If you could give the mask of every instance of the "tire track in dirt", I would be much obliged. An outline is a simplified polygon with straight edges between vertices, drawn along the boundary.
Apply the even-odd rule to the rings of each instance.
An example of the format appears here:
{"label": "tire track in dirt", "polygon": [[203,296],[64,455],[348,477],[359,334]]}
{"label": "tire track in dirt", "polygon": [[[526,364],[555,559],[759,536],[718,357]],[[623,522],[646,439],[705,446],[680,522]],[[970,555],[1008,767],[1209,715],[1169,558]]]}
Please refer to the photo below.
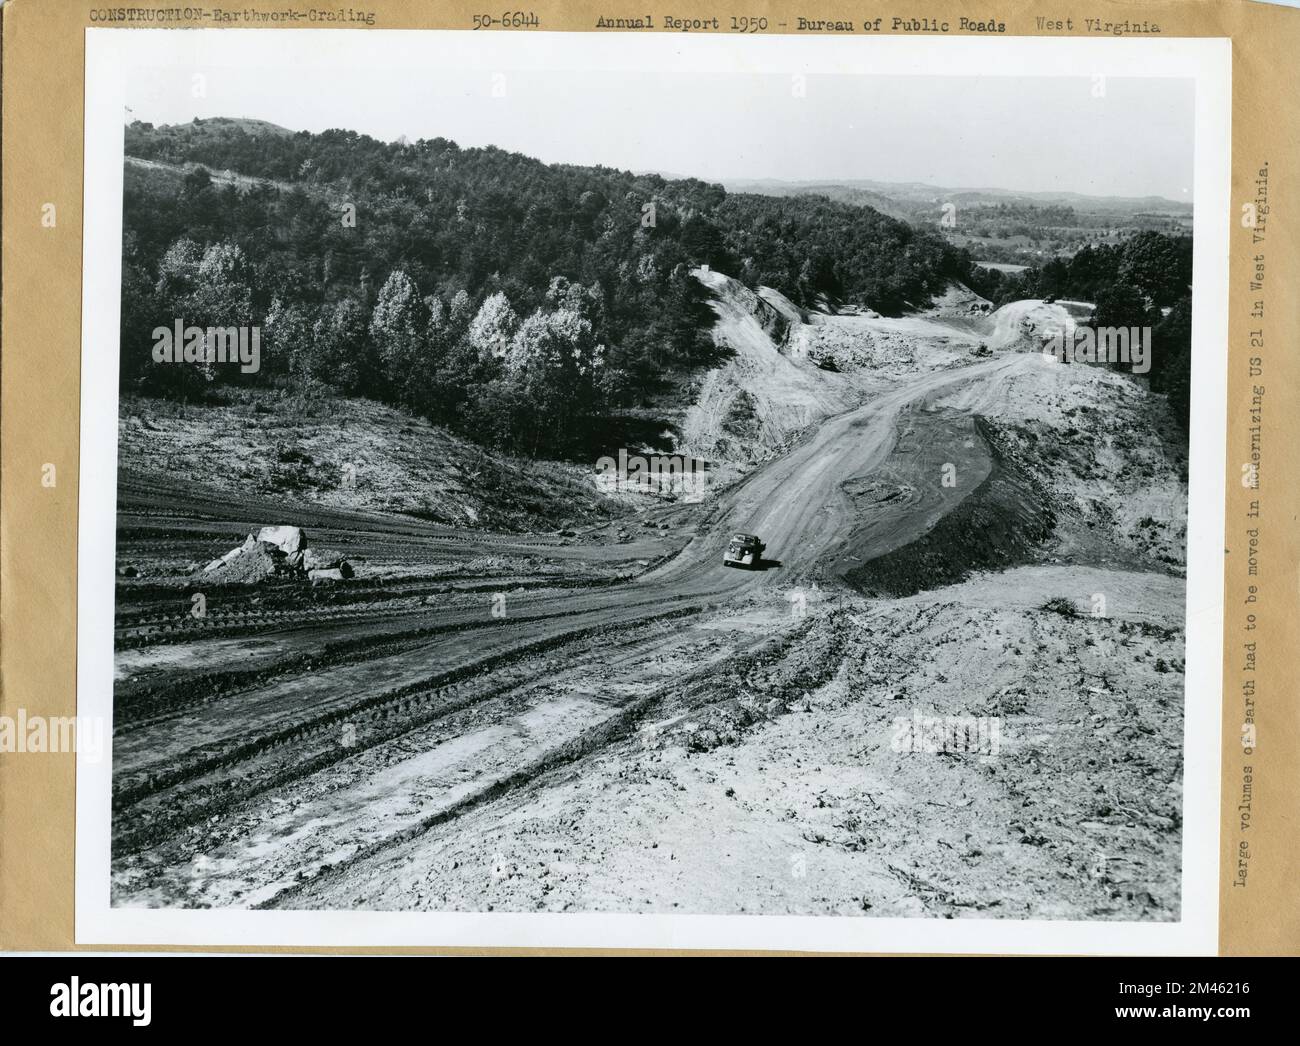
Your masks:
{"label": "tire track in dirt", "polygon": [[[182,808],[193,799],[182,786],[213,774],[231,779],[219,802],[239,802],[241,769],[254,759],[337,729],[352,715],[387,716],[412,706],[417,690],[434,690],[451,673],[490,672],[508,663],[525,661],[540,646],[575,645],[612,627],[627,631],[666,614],[692,614],[772,596],[776,588],[820,576],[824,559],[849,530],[855,511],[842,483],[878,468],[894,447],[901,411],[937,393],[971,383],[1000,382],[1036,360],[1021,354],[922,376],[824,424],[798,447],[723,493],[682,549],[638,579],[603,590],[520,598],[528,614],[511,617],[492,628],[483,606],[472,623],[464,613],[398,615],[408,634],[421,625],[446,631],[386,654],[366,656],[365,646],[393,640],[393,614],[259,633],[302,655],[336,641],[354,644],[337,662],[311,670],[302,668],[233,693],[125,728],[114,739],[115,780],[123,844],[154,846],[159,861],[177,846],[175,828],[201,814],[202,803],[150,833],[147,822],[168,804]],[[509,781],[527,777],[572,745],[587,751],[615,713],[597,702],[572,706],[561,740],[548,726],[493,737],[511,756],[497,778],[453,801],[485,802]],[[557,548],[556,544],[443,533],[433,525],[399,522],[397,540],[427,555],[437,542],[485,549]],[[721,566],[721,550],[735,529],[763,534],[780,569],[745,573]],[[343,760],[351,764],[393,740],[387,738],[321,761],[291,761],[263,779],[268,788],[292,779],[297,787]],[[381,526],[365,515],[308,509],[301,518],[314,527]],[[265,504],[251,499],[233,514],[229,500],[209,507],[217,520],[266,512]],[[432,717],[437,719],[502,695],[491,688]],[[118,895],[137,904],[133,874],[125,867],[118,879]],[[371,791],[362,816],[348,824],[369,824],[381,795]],[[410,834],[448,811],[419,817],[401,831]],[[559,545],[575,560],[596,546]],[[603,546],[596,556],[628,555],[622,546]],[[632,685],[648,676],[645,666],[633,664]],[[170,895],[150,888],[150,900],[165,904]],[[373,838],[366,853],[392,844],[384,838]],[[260,842],[274,852],[282,845],[272,837]],[[254,903],[247,895],[229,903]],[[256,810],[256,795],[243,800]],[[504,739],[523,736],[518,747]]]}
{"label": "tire track in dirt", "polygon": [[[515,645],[484,657],[477,655],[464,663],[406,685],[390,687],[360,701],[340,703],[327,710],[314,706],[304,716],[251,735],[233,735],[226,746],[208,745],[189,751],[183,766],[151,765],[124,775],[114,802],[123,813],[114,822],[115,853],[128,853],[166,837],[166,833],[258,796],[261,792],[318,771],[370,748],[395,739],[448,715],[504,694],[516,692],[534,680],[526,666],[568,648],[572,657],[587,656],[618,627],[605,623],[577,632]],[[667,622],[678,622],[695,612],[689,608],[669,610],[639,622],[640,628],[659,634]],[[603,660],[603,669],[632,660],[629,654]],[[227,771],[239,768],[234,778]]]}
{"label": "tire track in dirt", "polygon": [[[310,767],[308,774],[279,776],[251,797],[239,790],[204,810],[212,828],[200,838],[170,830],[160,845],[117,861],[116,891],[136,903],[157,898],[202,905],[283,903],[297,883],[331,867],[335,871],[415,837],[429,827],[501,795],[559,763],[572,760],[627,732],[663,694],[714,670],[715,665],[769,639],[744,632],[706,644],[670,622],[634,643],[619,643],[615,656],[597,647],[571,653],[560,672],[524,685],[505,679],[495,691],[434,719],[401,726],[401,732],[337,753],[328,765]],[[460,715],[464,722],[440,722]]]}

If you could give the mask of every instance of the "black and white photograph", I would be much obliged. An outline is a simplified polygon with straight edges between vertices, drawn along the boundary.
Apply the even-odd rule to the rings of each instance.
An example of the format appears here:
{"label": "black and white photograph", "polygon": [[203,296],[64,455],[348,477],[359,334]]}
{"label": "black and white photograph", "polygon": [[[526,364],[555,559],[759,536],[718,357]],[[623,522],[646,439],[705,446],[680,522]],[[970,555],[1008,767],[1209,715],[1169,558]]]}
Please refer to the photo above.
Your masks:
{"label": "black and white photograph", "polygon": [[954,950],[1188,950],[1213,940],[1224,462],[1223,230],[1228,173],[1225,41],[740,38],[679,35],[89,31],[79,700],[109,720],[105,758],[78,773],[78,924],[119,941],[559,943]]}

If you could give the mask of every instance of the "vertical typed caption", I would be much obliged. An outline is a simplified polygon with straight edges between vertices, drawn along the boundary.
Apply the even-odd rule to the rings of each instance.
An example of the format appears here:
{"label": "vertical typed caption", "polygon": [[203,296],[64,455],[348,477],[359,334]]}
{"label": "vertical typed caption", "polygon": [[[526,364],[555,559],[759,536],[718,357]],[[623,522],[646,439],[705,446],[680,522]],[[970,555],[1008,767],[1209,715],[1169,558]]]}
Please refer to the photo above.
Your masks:
{"label": "vertical typed caption", "polygon": [[1264,506],[1263,425],[1266,370],[1267,263],[1266,246],[1269,210],[1269,166],[1267,160],[1256,169],[1253,198],[1242,205],[1241,226],[1251,245],[1250,261],[1241,278],[1247,283],[1249,308],[1242,328],[1233,337],[1246,340],[1246,418],[1245,458],[1240,467],[1240,483],[1245,490],[1244,511],[1229,526],[1245,556],[1230,560],[1235,571],[1244,571],[1244,601],[1228,622],[1237,639],[1229,647],[1230,661],[1235,670],[1241,724],[1240,731],[1241,755],[1238,771],[1239,786],[1236,807],[1236,830],[1231,840],[1237,854],[1233,887],[1246,889],[1254,851],[1250,831],[1254,812],[1257,735],[1257,708],[1266,695],[1261,693],[1258,674],[1262,656],[1259,647],[1260,624],[1267,607],[1266,585],[1261,570],[1267,517]]}

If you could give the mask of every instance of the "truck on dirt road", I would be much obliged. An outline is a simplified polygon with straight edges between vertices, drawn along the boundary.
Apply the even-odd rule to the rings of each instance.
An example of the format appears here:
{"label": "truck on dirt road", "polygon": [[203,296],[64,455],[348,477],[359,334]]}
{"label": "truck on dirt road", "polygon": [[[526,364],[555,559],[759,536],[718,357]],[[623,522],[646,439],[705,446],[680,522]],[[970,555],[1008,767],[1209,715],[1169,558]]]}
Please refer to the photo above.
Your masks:
{"label": "truck on dirt road", "polygon": [[735,533],[731,538],[724,552],[723,561],[725,566],[737,566],[755,568],[760,564],[765,545],[757,536],[743,533]]}

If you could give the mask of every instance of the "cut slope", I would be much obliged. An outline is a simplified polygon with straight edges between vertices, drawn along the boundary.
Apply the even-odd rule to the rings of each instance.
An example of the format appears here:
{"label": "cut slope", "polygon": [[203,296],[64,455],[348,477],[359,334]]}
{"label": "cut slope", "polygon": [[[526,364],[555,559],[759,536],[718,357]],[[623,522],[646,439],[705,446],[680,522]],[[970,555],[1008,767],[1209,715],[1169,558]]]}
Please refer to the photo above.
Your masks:
{"label": "cut slope", "polygon": [[764,459],[787,444],[797,433],[829,416],[850,409],[858,401],[850,388],[810,363],[789,358],[777,347],[791,321],[763,298],[729,276],[706,269],[696,269],[692,273],[714,296],[711,304],[718,318],[713,333],[715,341],[736,354],[723,366],[707,373],[696,402],[687,412],[683,426],[683,443],[690,453],[713,460],[746,463]]}
{"label": "cut slope", "polygon": [[[844,573],[844,577],[867,595],[904,596],[960,580],[976,569],[1001,569],[1031,561],[1055,522],[1031,479],[992,448],[983,419],[966,417],[960,421],[941,414],[916,416],[914,424],[920,430],[910,441],[901,440],[882,471],[908,477],[913,485],[906,488],[929,496],[919,503],[930,510],[905,514],[909,527],[879,527],[880,512],[850,538],[849,549],[865,563]],[[944,486],[944,469],[951,467],[952,487]],[[929,454],[920,454],[905,445],[917,442]],[[941,468],[939,463],[945,455],[953,459]],[[924,532],[911,536],[928,524]]]}
{"label": "cut slope", "polygon": [[1033,365],[1006,372],[1004,381],[959,386],[935,398],[935,404],[995,418],[999,442],[1013,460],[1030,470],[1050,496],[1058,520],[1056,554],[1085,561],[1181,572],[1186,556],[1187,445],[1163,398],[1152,394],[1143,382],[1103,366],[1056,363],[1036,354],[1027,354]]}

